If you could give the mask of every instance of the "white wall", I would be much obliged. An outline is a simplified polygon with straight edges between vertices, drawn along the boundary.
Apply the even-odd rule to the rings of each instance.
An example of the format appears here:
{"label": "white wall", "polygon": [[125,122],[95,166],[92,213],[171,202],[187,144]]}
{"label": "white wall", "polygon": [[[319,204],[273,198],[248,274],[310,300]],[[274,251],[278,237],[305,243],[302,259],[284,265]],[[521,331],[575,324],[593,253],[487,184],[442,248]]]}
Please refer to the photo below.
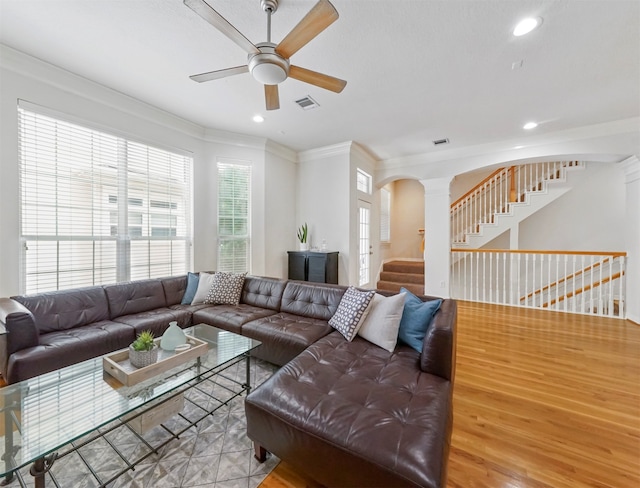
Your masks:
{"label": "white wall", "polygon": [[290,228],[291,242],[291,250],[297,250],[296,232],[298,227],[307,222],[309,229],[310,246],[321,246],[322,239],[326,239],[327,250],[339,252],[339,267],[338,272],[340,284],[348,284],[350,279],[349,268],[350,242],[349,244],[350,208],[350,143],[298,153],[299,163],[297,184],[298,190],[296,223]]}
{"label": "white wall", "polygon": [[287,279],[288,273],[288,264],[286,250],[296,250],[297,242],[295,228],[296,219],[297,185],[297,169],[296,156],[293,152],[288,153],[281,148],[277,151],[272,147],[267,147],[265,173],[265,202],[263,216],[265,241],[264,246],[265,263],[262,275]]}
{"label": "white wall", "polygon": [[424,187],[418,180],[404,179],[393,181],[394,189],[392,199],[391,234],[391,248],[389,254],[391,258],[423,259],[423,252],[421,251],[422,237],[417,230],[424,229],[425,215],[425,196]]}
{"label": "white wall", "polygon": [[571,190],[553,202],[521,222],[519,228],[519,249],[590,251],[626,251],[624,239],[626,213],[624,173],[619,165],[603,163],[588,162],[584,176]]}

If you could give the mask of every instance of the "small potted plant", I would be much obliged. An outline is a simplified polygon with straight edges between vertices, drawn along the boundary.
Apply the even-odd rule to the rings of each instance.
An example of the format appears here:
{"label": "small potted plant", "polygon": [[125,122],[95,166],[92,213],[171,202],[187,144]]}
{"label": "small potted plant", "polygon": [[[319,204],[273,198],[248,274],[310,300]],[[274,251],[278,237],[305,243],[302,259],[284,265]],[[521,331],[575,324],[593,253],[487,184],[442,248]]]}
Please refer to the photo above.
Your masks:
{"label": "small potted plant", "polygon": [[298,230],[297,235],[299,242],[299,250],[302,251],[306,251],[309,249],[309,245],[307,240],[308,238],[308,227],[306,221]]}
{"label": "small potted plant", "polygon": [[129,359],[131,364],[135,367],[140,368],[145,367],[156,362],[158,357],[158,347],[154,341],[154,334],[149,330],[145,330],[140,333],[135,340],[129,347]]}

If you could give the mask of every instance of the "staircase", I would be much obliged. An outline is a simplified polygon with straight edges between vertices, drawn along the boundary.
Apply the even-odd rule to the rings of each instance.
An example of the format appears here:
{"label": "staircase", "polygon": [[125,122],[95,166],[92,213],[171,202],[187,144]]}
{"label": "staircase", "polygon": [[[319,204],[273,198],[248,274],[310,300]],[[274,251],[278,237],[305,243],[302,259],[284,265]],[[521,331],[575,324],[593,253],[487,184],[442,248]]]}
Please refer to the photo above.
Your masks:
{"label": "staircase", "polygon": [[562,161],[558,162],[533,163],[509,168],[500,168],[451,205],[452,247],[460,248],[479,249],[508,230],[514,228],[522,221],[565,194],[585,175],[578,171],[584,169],[586,163],[578,161]]}
{"label": "staircase", "polygon": [[384,263],[383,269],[380,275],[380,281],[377,282],[377,289],[391,291],[399,293],[401,286],[417,295],[423,295],[425,279],[424,270],[424,261],[409,261],[396,260]]}

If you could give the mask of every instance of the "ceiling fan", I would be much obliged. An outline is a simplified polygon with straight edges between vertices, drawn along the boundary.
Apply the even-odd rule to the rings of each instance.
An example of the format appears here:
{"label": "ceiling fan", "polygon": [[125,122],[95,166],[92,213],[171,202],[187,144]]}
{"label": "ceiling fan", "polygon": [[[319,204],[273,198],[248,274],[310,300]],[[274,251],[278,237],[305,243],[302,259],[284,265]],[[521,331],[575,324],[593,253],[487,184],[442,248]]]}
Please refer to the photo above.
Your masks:
{"label": "ceiling fan", "polygon": [[259,82],[264,85],[267,110],[279,109],[279,98],[278,85],[289,77],[338,93],[343,90],[347,82],[340,79],[290,64],[289,58],[335,21],[339,15],[333,5],[327,0],[320,0],[278,45],[271,42],[271,16],[277,9],[279,0],[261,0],[261,6],[267,14],[267,41],[254,45],[241,33],[204,0],[183,0],[185,5],[195,12],[247,52],[248,65],[240,66],[193,75],[189,77],[196,82],[204,82],[248,72]]}

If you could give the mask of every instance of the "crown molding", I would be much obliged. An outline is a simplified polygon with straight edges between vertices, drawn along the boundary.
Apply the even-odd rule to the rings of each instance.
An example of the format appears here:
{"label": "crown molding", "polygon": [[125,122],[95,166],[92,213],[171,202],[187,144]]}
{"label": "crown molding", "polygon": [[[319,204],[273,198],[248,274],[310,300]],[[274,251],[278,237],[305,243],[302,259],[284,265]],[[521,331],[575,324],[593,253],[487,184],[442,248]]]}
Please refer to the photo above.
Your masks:
{"label": "crown molding", "polygon": [[340,156],[349,155],[354,141],[348,141],[342,143],[304,151],[298,153],[298,162],[305,162],[324,159],[336,156]]}

